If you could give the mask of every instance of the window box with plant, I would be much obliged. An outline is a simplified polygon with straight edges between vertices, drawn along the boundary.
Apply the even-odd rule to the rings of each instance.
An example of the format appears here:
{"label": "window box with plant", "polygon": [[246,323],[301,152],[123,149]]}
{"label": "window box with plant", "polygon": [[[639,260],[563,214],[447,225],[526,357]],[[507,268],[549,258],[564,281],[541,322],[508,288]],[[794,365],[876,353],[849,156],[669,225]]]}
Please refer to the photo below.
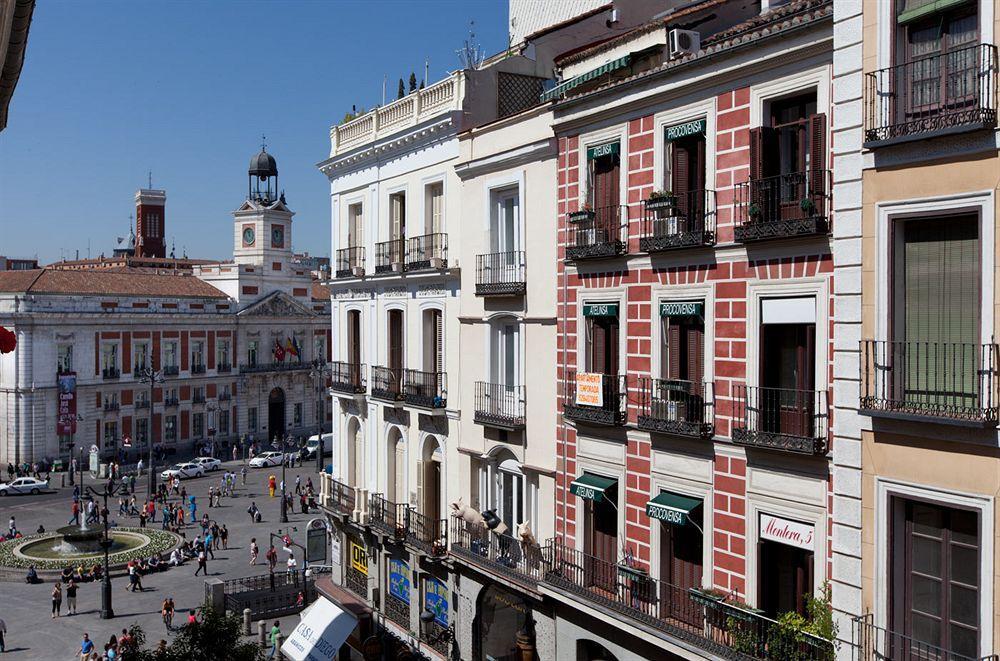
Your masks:
{"label": "window box with plant", "polygon": [[672,191],[666,190],[655,190],[649,196],[645,203],[647,211],[656,211],[658,217],[663,218],[674,214],[677,207],[677,197]]}
{"label": "window box with plant", "polygon": [[582,203],[578,210],[568,214],[569,222],[574,223],[579,223],[591,221],[596,217],[596,213],[593,207],[590,203]]}

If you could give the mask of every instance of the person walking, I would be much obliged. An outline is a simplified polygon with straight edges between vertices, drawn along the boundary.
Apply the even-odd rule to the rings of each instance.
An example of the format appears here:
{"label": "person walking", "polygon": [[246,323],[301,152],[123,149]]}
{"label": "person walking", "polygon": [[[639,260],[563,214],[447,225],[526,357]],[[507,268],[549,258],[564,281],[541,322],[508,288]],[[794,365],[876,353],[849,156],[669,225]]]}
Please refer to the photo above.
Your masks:
{"label": "person walking", "polygon": [[3,619],[0,619],[0,653],[5,653],[5,637],[7,632],[5,623]]}
{"label": "person walking", "polygon": [[269,635],[271,647],[268,657],[270,659],[275,657],[278,651],[278,646],[279,638],[281,635],[280,625],[279,621],[275,621]]}
{"label": "person walking", "polygon": [[256,565],[257,560],[259,553],[259,548],[256,542],[256,538],[252,538],[250,544],[250,565],[252,566]]}
{"label": "person walking", "polygon": [[213,545],[215,538],[212,532],[208,532],[205,536],[204,547],[207,554],[214,560],[215,558],[213,550]]}
{"label": "person walking", "polygon": [[78,500],[73,500],[71,507],[71,517],[67,525],[75,525],[79,526],[80,522],[80,506]]}
{"label": "person walking", "polygon": [[164,624],[168,631],[172,630],[172,621],[175,611],[175,606],[172,597],[167,597],[163,602],[161,608],[161,612]]}
{"label": "person walking", "polygon": [[294,485],[294,493],[297,495],[301,495],[302,491],[302,487],[301,478],[299,475],[296,475]]}
{"label": "person walking", "polygon": [[293,554],[289,552],[289,556],[286,562],[286,574],[290,577],[295,577],[297,568],[297,562]]}
{"label": "person walking", "polygon": [[276,565],[277,561],[277,553],[275,548],[272,543],[266,554],[266,559],[268,563],[269,570],[273,571]]}
{"label": "person walking", "polygon": [[8,529],[8,536],[13,539],[16,535],[17,530],[15,521],[15,517],[12,515],[9,520]]}
{"label": "person walking", "polygon": [[60,583],[56,582],[51,594],[52,608],[52,614],[51,616],[53,619],[59,616],[62,602],[62,587]]}
{"label": "person walking", "polygon": [[68,584],[66,589],[67,611],[68,616],[77,614],[77,596],[78,586],[75,580],[71,579]]}
{"label": "person walking", "polygon": [[190,522],[193,523],[197,523],[197,510],[196,497],[192,495],[189,502]]}
{"label": "person walking", "polygon": [[241,468],[241,485],[245,487],[246,485],[247,469],[245,465]]}
{"label": "person walking", "polygon": [[83,635],[79,652],[80,661],[89,661],[94,650],[94,643],[89,639],[89,635],[85,632]]}
{"label": "person walking", "polygon": [[144,466],[142,458],[140,458],[137,463],[137,471],[138,475],[142,475],[143,468]]}
{"label": "person walking", "polygon": [[199,571],[203,572],[206,577],[207,575],[207,556],[203,547],[198,553],[198,566],[194,575],[197,576]]}
{"label": "person walking", "polygon": [[227,528],[224,523],[219,530],[219,539],[224,550],[228,550],[228,537],[229,533]]}

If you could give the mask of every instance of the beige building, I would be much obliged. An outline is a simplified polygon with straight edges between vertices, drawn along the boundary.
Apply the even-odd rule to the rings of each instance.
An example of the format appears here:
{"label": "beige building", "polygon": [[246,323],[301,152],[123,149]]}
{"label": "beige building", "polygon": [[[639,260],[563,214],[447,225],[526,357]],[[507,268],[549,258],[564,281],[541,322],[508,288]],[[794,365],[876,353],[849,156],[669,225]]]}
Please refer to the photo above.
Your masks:
{"label": "beige building", "polygon": [[997,3],[992,0],[968,2],[878,2],[867,0],[837,16],[834,91],[838,105],[834,130],[835,162],[836,359],[834,580],[835,605],[841,614],[841,638],[855,642],[842,648],[844,658],[980,658],[997,652],[996,496],[1000,487],[998,436],[1000,348],[996,343],[996,221],[1000,160],[997,148]]}

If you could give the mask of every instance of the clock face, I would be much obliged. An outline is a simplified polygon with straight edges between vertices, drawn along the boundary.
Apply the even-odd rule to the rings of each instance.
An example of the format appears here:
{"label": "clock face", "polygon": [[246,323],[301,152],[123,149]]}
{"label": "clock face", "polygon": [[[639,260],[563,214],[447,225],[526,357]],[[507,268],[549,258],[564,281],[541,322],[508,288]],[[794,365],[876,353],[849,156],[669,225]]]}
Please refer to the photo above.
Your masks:
{"label": "clock face", "polygon": [[282,248],[284,241],[284,232],[283,228],[279,226],[272,227],[272,247],[277,248]]}
{"label": "clock face", "polygon": [[250,246],[254,245],[255,241],[255,233],[253,227],[246,227],[243,231],[243,242],[245,246]]}

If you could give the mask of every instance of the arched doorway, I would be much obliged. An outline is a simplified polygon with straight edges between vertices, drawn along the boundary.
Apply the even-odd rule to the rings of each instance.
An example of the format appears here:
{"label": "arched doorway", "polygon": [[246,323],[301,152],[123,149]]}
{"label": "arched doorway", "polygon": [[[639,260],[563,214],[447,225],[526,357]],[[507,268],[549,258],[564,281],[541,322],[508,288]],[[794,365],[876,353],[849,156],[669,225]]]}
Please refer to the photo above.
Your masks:
{"label": "arched doorway", "polygon": [[617,661],[617,657],[608,650],[603,645],[592,640],[579,640],[577,643],[577,661]]}
{"label": "arched doorway", "polygon": [[386,452],[387,462],[385,495],[390,501],[398,503],[408,503],[406,492],[406,459],[405,454],[406,446],[399,428],[393,427],[389,430]]}
{"label": "arched doorway", "polygon": [[270,391],[268,402],[268,441],[273,442],[282,438],[285,432],[285,394],[281,388],[275,387]]}
{"label": "arched doorway", "polygon": [[474,624],[474,640],[477,659],[492,659],[496,661],[516,661],[522,658],[516,643],[518,632],[530,631],[532,627],[530,606],[524,598],[510,591],[492,584],[480,592]]}
{"label": "arched doorway", "polygon": [[418,500],[420,507],[420,513],[434,520],[443,519],[442,494],[443,452],[439,442],[434,436],[428,436],[424,442],[422,460],[418,467]]}
{"label": "arched doorway", "polygon": [[347,471],[345,476],[350,486],[359,487],[364,486],[364,441],[361,423],[357,418],[352,417],[348,423],[346,444],[347,456]]}

